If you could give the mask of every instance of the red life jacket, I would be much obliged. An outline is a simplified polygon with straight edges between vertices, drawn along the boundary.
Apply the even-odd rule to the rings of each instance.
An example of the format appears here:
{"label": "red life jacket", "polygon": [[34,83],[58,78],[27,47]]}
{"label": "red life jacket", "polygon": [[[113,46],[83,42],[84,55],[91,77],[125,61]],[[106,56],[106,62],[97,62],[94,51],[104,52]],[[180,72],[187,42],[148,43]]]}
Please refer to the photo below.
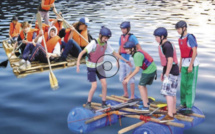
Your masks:
{"label": "red life jacket", "polygon": [[21,39],[24,40],[24,39],[28,41],[32,41],[33,39],[33,33],[38,31],[35,29],[30,29],[28,33],[27,32],[27,37],[25,38],[23,29],[20,34]]}
{"label": "red life jacket", "polygon": [[[42,23],[42,30],[45,32],[47,32],[50,26],[44,23]],[[38,22],[36,20],[35,25],[35,29],[37,29],[38,31],[37,30],[37,34],[38,36],[39,32]]]}
{"label": "red life jacket", "polygon": [[[167,60],[162,50],[162,46],[160,44],[158,47],[159,55],[161,63],[162,66],[166,66],[167,64]],[[175,47],[173,44],[169,42],[172,46],[173,48],[173,64],[178,64],[177,55]]]}
{"label": "red life jacket", "polygon": [[145,70],[150,66],[153,61],[153,58],[146,52],[142,50],[137,50],[137,52],[139,52],[143,54],[144,56],[144,57],[143,63],[141,67],[144,71]]}
{"label": "red life jacket", "polygon": [[[106,44],[102,46],[97,43],[97,42],[96,40],[97,45],[96,46],[96,50],[92,52],[90,52],[88,60],[90,62],[97,63],[98,62],[99,63],[103,61],[103,58],[100,58],[100,57],[104,55],[107,47],[107,44]],[[98,60],[99,59],[99,62]]]}
{"label": "red life jacket", "polygon": [[46,46],[47,44],[47,49],[49,53],[52,53],[55,47],[58,42],[61,43],[61,38],[58,36],[56,36],[52,38],[47,41]]}
{"label": "red life jacket", "polygon": [[[187,43],[188,41],[189,34],[188,33],[187,37],[183,38],[185,39],[180,39],[179,37],[178,41],[181,54],[181,57],[184,58],[191,58],[193,53],[193,51],[191,47],[189,47]],[[194,34],[193,36],[195,37]]]}
{"label": "red life jacket", "polygon": [[121,35],[121,39],[120,50],[121,55],[123,52],[123,54],[127,54],[124,48],[124,44],[129,40],[130,35],[133,35],[131,34],[127,34],[124,36],[125,35]]}
{"label": "red life jacket", "polygon": [[[54,0],[45,0],[44,5],[49,5],[54,3],[56,1]],[[50,9],[50,7],[43,7],[41,2],[41,8],[44,10],[49,11]]]}

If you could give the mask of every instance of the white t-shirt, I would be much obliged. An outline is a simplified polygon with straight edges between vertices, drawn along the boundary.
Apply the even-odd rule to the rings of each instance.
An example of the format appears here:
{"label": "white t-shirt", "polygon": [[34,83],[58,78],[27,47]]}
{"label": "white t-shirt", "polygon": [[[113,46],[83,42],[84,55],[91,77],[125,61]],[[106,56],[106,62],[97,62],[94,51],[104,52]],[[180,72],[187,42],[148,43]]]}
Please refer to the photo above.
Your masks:
{"label": "white t-shirt", "polygon": [[[86,50],[88,54],[96,50],[96,47],[97,45],[95,40],[93,40],[85,47],[85,51]],[[105,52],[112,54],[114,51],[114,50],[111,46],[111,44],[110,46],[108,42],[107,44],[107,47]],[[90,62],[89,63],[88,59],[86,59],[86,63],[87,67],[94,68],[96,67],[96,63]]]}

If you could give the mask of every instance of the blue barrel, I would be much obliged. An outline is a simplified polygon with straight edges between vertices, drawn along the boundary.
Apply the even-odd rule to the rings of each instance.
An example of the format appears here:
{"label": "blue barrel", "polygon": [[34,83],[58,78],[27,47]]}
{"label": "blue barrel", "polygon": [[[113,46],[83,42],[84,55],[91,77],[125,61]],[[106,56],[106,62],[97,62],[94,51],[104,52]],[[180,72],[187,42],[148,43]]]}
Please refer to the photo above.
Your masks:
{"label": "blue barrel", "polygon": [[[185,129],[189,129],[189,128],[197,126],[197,125],[203,123],[205,119],[204,118],[200,118],[192,116],[190,116],[194,118],[193,121],[194,122],[189,122],[183,121],[176,119],[174,119],[174,122],[181,123],[185,125],[185,126],[186,127],[182,128],[171,126],[164,125],[152,122],[148,122],[137,128],[133,131],[133,134],[183,134],[183,132]],[[204,115],[202,111],[197,108],[198,107],[193,106],[192,110],[193,110],[194,113]],[[159,118],[160,119],[164,118],[163,117],[163,116]]]}
{"label": "blue barrel", "polygon": [[[85,124],[85,120],[86,121],[90,119],[95,116],[97,116],[103,114],[102,112],[97,112],[95,113],[90,110],[86,109],[82,107],[77,107],[75,108],[74,108],[70,111],[67,119],[68,127],[72,132],[79,133],[84,133],[92,131],[96,129],[96,128],[100,128],[109,125],[110,123],[109,119],[106,117],[103,118],[96,121],[92,122],[88,124]],[[117,122],[118,120],[118,116],[116,115],[111,115],[111,124],[113,124]],[[118,104],[118,102],[112,101],[107,101],[107,104],[114,105]]]}

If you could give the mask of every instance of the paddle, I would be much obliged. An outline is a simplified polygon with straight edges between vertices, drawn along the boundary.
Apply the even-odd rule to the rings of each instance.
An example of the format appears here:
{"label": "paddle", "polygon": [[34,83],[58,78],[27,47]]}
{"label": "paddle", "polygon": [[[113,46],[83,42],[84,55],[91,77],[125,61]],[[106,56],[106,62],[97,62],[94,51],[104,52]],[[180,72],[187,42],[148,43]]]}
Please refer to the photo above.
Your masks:
{"label": "paddle", "polygon": [[75,32],[78,34],[79,34],[79,36],[83,39],[88,43],[89,43],[76,29],[65,20],[62,16],[58,14],[56,8],[54,6],[53,11],[59,18],[63,20],[63,22],[65,22],[69,27],[73,27]]}
{"label": "paddle", "polygon": [[[58,87],[58,82],[53,72],[51,67],[49,58],[47,56],[47,59],[49,67],[50,72],[49,75],[50,84],[52,89],[56,90]],[[40,13],[37,13],[36,16],[38,23],[39,29],[42,30],[42,22]],[[44,37],[44,35],[42,35],[42,38],[44,43],[46,54],[48,54],[46,43]]]}
{"label": "paddle", "polygon": [[8,59],[0,63],[0,67],[2,67],[6,68],[8,64],[9,58],[10,60],[13,54],[13,52],[14,54],[16,50],[17,51],[22,44],[22,41],[17,48],[13,50],[12,54],[10,56]]}

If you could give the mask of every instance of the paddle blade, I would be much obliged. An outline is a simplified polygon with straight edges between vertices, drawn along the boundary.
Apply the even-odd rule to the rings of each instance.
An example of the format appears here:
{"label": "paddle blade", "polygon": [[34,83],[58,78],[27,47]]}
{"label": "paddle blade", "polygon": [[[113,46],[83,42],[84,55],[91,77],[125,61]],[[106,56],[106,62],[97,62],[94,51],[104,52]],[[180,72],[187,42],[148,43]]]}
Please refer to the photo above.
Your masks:
{"label": "paddle blade", "polygon": [[6,68],[8,63],[8,60],[6,60],[0,63],[0,67]]}
{"label": "paddle blade", "polygon": [[59,88],[57,79],[56,78],[53,72],[50,72],[49,75],[50,83],[51,87],[53,90],[57,90]]}
{"label": "paddle blade", "polygon": [[41,14],[39,12],[36,14],[36,18],[38,22],[39,29],[41,30],[42,29],[42,25]]}

